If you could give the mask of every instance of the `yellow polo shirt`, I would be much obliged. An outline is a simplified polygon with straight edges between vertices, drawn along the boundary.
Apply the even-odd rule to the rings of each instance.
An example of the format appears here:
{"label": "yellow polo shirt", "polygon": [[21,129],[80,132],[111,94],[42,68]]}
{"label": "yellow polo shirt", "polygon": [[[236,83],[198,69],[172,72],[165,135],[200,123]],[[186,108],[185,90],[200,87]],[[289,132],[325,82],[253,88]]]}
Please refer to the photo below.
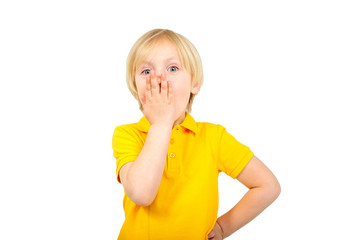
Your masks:
{"label": "yellow polo shirt", "polygon": [[[124,190],[123,206],[125,214],[125,219],[117,240],[182,240],[186,239],[197,240],[205,240],[217,221],[218,205],[218,174],[223,172],[235,179],[254,154],[249,148],[238,141],[220,125],[203,122],[196,122],[190,114],[186,113],[186,117],[182,123],[174,126],[172,132],[164,171],[158,193],[151,205],[144,207],[131,202]],[[113,154],[116,159],[116,172],[117,180],[121,183],[118,176],[120,168],[128,162],[136,160],[145,142],[150,125],[145,116],[137,123],[120,125],[116,127],[112,139]]]}

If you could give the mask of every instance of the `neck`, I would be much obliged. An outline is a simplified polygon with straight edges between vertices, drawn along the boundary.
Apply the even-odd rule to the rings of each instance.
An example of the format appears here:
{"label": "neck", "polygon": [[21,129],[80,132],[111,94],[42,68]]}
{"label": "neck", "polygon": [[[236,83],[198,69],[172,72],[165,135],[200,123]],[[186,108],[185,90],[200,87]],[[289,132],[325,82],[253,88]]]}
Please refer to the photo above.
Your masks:
{"label": "neck", "polygon": [[182,123],[184,120],[186,116],[186,112],[185,112],[181,114],[176,120],[173,125],[173,129],[174,127],[175,126]]}

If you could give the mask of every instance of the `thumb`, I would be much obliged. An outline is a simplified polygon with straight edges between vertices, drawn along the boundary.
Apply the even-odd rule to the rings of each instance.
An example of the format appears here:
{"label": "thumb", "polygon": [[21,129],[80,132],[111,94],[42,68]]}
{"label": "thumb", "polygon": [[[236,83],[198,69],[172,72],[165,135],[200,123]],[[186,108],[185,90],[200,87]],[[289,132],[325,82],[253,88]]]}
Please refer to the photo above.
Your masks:
{"label": "thumb", "polygon": [[213,229],[208,235],[208,238],[211,238],[215,236],[215,233]]}

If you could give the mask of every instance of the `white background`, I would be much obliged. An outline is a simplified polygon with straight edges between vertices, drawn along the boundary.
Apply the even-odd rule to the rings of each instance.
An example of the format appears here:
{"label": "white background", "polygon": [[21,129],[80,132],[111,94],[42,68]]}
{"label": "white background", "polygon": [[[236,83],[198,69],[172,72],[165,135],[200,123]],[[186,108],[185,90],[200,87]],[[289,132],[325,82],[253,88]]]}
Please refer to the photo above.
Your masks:
{"label": "white background", "polygon": [[[144,33],[154,28],[168,28],[185,36],[196,46],[202,58],[205,77],[203,87],[194,102],[192,114],[196,121],[221,124],[242,143],[248,146],[277,176],[283,188],[279,198],[253,221],[227,239],[360,239],[359,227],[359,161],[360,45],[360,9],[357,1],[220,1],[181,1],[72,1],[0,1],[0,104],[1,108],[0,141],[0,195],[0,239],[116,239],[124,219],[122,206],[123,188],[116,180],[111,144],[114,128],[120,124],[137,122],[142,116],[136,101],[127,88],[125,80],[125,61],[131,46]],[[231,209],[247,191],[242,184],[222,173],[219,177],[220,198],[219,217]]]}

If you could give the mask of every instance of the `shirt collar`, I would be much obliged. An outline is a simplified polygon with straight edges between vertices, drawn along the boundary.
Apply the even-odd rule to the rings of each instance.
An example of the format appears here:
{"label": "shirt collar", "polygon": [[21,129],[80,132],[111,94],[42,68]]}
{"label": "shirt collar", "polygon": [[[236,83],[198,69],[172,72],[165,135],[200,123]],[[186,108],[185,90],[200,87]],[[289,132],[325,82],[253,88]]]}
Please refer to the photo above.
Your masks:
{"label": "shirt collar", "polygon": [[[186,114],[184,121],[180,124],[177,124],[184,128],[188,129],[196,134],[198,131],[197,125],[195,120],[194,119],[190,114],[186,112],[185,114]],[[148,132],[151,125],[145,116],[143,116],[137,123],[137,127],[140,131],[147,132]],[[175,125],[174,128],[176,127]]]}

